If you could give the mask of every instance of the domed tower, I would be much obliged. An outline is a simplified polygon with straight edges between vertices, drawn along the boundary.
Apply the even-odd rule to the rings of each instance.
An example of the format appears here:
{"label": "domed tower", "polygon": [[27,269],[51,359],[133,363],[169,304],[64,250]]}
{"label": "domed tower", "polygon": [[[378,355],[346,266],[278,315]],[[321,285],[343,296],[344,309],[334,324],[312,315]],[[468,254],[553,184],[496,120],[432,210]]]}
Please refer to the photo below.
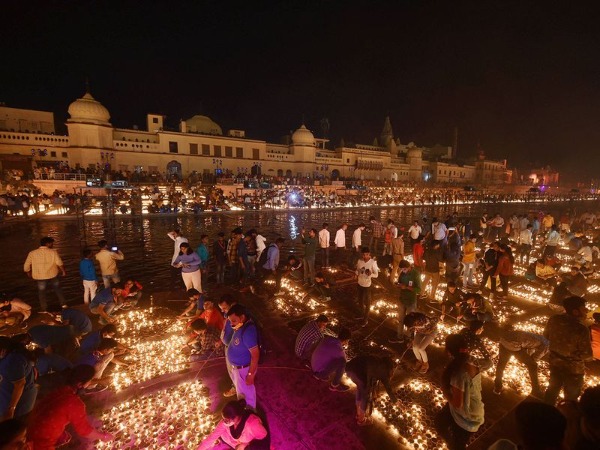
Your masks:
{"label": "domed tower", "polygon": [[[314,163],[316,151],[316,141],[313,134],[303,123],[292,135],[290,149],[294,156],[294,160],[297,161],[310,163]],[[303,168],[303,172],[310,173],[313,171],[312,167],[307,166]]]}
{"label": "domed tower", "polygon": [[409,180],[417,182],[421,181],[422,171],[422,150],[414,145],[412,142],[408,146],[408,150],[406,158],[406,161],[409,166]]}
{"label": "domed tower", "polygon": [[109,111],[88,92],[84,96],[71,103],[68,109],[70,117],[67,121],[70,145],[72,147],[77,147],[107,149],[113,149],[113,129],[111,124]]}

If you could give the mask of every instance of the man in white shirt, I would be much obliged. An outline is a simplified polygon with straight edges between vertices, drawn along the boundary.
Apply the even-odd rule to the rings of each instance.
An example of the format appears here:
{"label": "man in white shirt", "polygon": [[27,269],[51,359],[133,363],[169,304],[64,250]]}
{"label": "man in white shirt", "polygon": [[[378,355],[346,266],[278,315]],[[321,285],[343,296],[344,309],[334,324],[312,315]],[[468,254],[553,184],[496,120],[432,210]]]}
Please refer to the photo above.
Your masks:
{"label": "man in white shirt", "polygon": [[533,243],[532,238],[532,224],[527,224],[525,229],[521,230],[519,233],[519,245],[517,255],[519,258],[521,264],[525,263],[528,267],[529,263],[530,255]]}
{"label": "man in white shirt", "polygon": [[356,271],[358,287],[358,301],[362,314],[357,316],[357,320],[362,320],[362,326],[366,326],[368,322],[368,317],[372,296],[372,278],[378,278],[379,270],[376,260],[372,259],[369,248],[365,247],[361,247],[362,258],[356,263]]}
{"label": "man in white shirt", "polygon": [[329,268],[329,257],[330,237],[330,233],[328,229],[328,223],[323,223],[322,230],[320,230],[318,235],[319,247],[321,249],[322,259],[322,265],[321,263],[322,268]]}
{"label": "man in white shirt", "polygon": [[443,222],[439,221],[435,218],[434,218],[431,226],[432,230],[433,240],[441,243],[446,239],[448,234],[448,230],[446,226]]}
{"label": "man in white shirt", "polygon": [[419,241],[419,237],[420,237],[422,233],[422,229],[418,222],[419,221],[414,221],[413,225],[410,226],[408,230],[409,235],[411,240],[411,244],[413,245],[417,242]]}
{"label": "man in white shirt", "polygon": [[346,245],[346,236],[345,232],[348,226],[345,222],[337,231],[335,236],[334,243],[336,250],[336,256],[338,264],[340,264],[344,261],[346,254],[345,255]]}
{"label": "man in white shirt", "polygon": [[180,229],[175,229],[167,234],[174,242],[174,252],[172,257],[171,268],[170,275],[171,273],[171,288],[174,289],[177,284],[181,282],[182,279],[181,274],[181,268],[174,267],[173,264],[179,255],[181,243],[188,243],[188,239],[184,237],[181,233]]}
{"label": "man in white shirt", "polygon": [[365,228],[365,224],[361,223],[354,232],[352,238],[352,246],[355,251],[358,252],[360,251],[362,244],[362,232]]}

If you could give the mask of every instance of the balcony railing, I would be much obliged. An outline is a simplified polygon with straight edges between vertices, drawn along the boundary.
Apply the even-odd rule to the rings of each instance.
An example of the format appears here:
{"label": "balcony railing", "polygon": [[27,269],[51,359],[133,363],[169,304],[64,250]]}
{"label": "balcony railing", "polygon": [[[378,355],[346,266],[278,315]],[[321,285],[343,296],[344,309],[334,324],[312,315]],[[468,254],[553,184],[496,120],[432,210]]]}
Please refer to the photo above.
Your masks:
{"label": "balcony railing", "polygon": [[54,180],[63,181],[84,181],[88,178],[88,174],[72,173],[56,173],[52,174],[46,173],[42,173],[39,178],[35,178],[35,180],[49,180],[56,181]]}

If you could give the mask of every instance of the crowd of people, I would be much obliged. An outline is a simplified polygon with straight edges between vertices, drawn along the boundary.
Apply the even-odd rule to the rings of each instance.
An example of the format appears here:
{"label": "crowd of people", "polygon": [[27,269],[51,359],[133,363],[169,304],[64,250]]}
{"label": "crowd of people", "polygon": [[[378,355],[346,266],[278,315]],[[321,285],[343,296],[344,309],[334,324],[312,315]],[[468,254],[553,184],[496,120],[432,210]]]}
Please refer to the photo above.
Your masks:
{"label": "crowd of people", "polygon": [[[450,359],[439,381],[447,402],[436,419],[436,429],[451,449],[465,449],[471,436],[483,426],[482,373],[495,364],[480,337],[482,331],[498,327],[499,353],[495,368],[494,393],[502,396],[504,371],[513,356],[528,369],[533,395],[546,405],[523,403],[519,408],[529,411],[538,407],[542,416],[556,418],[557,426],[550,435],[532,440],[533,430],[519,429],[524,449],[561,448],[558,444],[566,435],[570,448],[586,450],[600,446],[600,386],[583,390],[587,364],[600,357],[600,313],[594,313],[595,325],[584,325],[588,312],[584,297],[597,257],[596,214],[586,210],[583,214],[565,214],[557,219],[548,213],[509,216],[484,214],[476,224],[452,214],[443,220],[424,218],[404,227],[372,217],[352,227],[344,222],[333,233],[325,222],[320,229],[302,229],[297,240],[303,254],[283,256],[284,237],[268,242],[258,230],[233,229],[227,236],[221,231],[213,243],[203,233],[195,246],[176,228],[167,234],[174,245],[169,267],[173,289],[182,283],[190,301],[177,318],[186,321],[186,339],[183,351],[190,351],[190,361],[202,361],[223,355],[231,383],[223,395],[237,398],[224,406],[221,421],[200,445],[200,449],[215,448],[217,441],[233,448],[269,449],[268,423],[258,410],[260,396],[255,383],[264,346],[262,330],[251,309],[241,304],[234,294],[211,295],[212,288],[222,286],[268,298],[285,295],[281,284],[284,277],[324,304],[336,297],[336,284],[329,270],[332,266],[354,274],[356,297],[349,300],[356,313],[356,329],[369,325],[375,283],[383,284],[396,294],[397,327],[389,343],[413,352],[415,374],[426,375],[432,364],[427,350],[439,333],[439,324],[449,318],[466,325],[460,333],[447,335],[444,346]],[[79,268],[86,311],[69,306],[61,289],[61,277],[66,276],[63,262],[51,237],[43,237],[38,248],[29,253],[22,269],[38,286],[38,314],[45,316],[41,324],[29,327],[33,308],[17,296],[5,295],[0,303],[2,325],[23,327],[23,333],[0,338],[0,425],[8,433],[0,433],[0,450],[12,439],[28,443],[34,448],[54,448],[69,441],[68,424],[85,440],[112,440],[112,436],[94,428],[78,395],[93,395],[108,388],[101,380],[109,365],[126,365],[127,348],[118,341],[119,311],[137,307],[145,289],[135,277],[121,277],[118,265],[125,257],[121,250],[102,239],[96,249],[84,249]],[[322,313],[302,327],[295,340],[294,354],[316,380],[328,384],[330,391],[344,393],[352,388],[343,382],[345,374],[355,385],[356,424],[370,426],[379,383],[383,385],[392,403],[398,400],[391,381],[398,366],[391,356],[360,353],[348,357],[347,349],[355,331],[342,326],[335,332],[327,328],[330,318]],[[553,286],[551,302],[559,312],[548,319],[542,335],[496,324],[496,308],[510,296],[515,269],[521,263],[529,282]],[[60,373],[61,386],[36,402],[39,380]],[[564,260],[557,257],[561,243],[569,247],[574,254],[568,274],[559,270]],[[539,360],[547,358],[550,370],[549,384],[545,392],[538,379]],[[55,308],[48,303],[47,290],[52,288],[59,302]],[[548,439],[555,446],[535,447],[539,439]],[[436,316],[426,311],[425,303],[440,311]],[[555,407],[562,390],[564,402]],[[27,419],[27,433],[19,420]]]}

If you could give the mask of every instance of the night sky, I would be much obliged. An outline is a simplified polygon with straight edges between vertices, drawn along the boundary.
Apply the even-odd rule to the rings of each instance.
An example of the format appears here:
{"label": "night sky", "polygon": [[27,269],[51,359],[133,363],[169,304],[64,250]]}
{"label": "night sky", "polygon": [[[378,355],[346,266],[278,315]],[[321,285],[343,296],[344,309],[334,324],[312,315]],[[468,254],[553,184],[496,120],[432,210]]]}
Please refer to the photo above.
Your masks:
{"label": "night sky", "polygon": [[69,103],[84,94],[86,76],[90,79],[92,95],[109,109],[113,125],[120,127],[145,126],[145,113],[164,113],[171,128],[195,114],[207,114],[224,128],[246,129],[248,137],[275,141],[304,122],[318,136],[322,136],[321,118],[329,118],[331,141],[370,143],[380,133],[385,115],[390,115],[395,134],[404,143],[452,145],[455,126],[459,128],[459,158],[473,157],[478,141],[490,158],[509,158],[509,165],[551,164],[574,174],[592,175],[600,162],[600,12],[593,2],[552,2],[534,1],[463,2],[455,1],[277,1],[265,2],[193,1],[15,1],[2,2],[0,101],[10,106],[54,111],[61,131]]}

